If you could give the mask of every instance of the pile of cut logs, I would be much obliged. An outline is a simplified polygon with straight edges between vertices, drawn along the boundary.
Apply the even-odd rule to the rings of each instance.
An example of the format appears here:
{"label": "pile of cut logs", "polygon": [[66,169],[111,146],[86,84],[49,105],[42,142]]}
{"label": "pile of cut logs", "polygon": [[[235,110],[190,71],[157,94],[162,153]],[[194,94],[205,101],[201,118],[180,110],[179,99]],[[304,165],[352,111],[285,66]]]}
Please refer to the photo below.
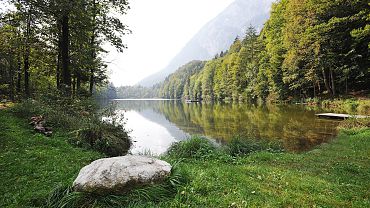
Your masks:
{"label": "pile of cut logs", "polygon": [[39,115],[41,116],[37,116],[31,117],[31,120],[30,125],[33,125],[36,132],[41,133],[47,136],[51,136],[52,134],[52,128],[50,127],[46,127],[44,126],[46,122],[43,116]]}

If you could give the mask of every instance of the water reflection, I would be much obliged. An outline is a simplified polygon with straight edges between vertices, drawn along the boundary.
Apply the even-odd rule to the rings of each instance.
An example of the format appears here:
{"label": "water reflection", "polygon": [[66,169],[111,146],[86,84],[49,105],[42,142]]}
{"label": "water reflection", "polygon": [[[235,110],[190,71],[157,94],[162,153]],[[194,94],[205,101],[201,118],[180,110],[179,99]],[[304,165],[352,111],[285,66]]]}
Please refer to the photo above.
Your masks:
{"label": "water reflection", "polygon": [[287,150],[297,152],[308,150],[321,143],[326,142],[334,137],[337,133],[336,128],[339,121],[326,120],[315,118],[315,110],[308,110],[301,106],[296,105],[274,106],[253,106],[234,104],[207,104],[193,103],[189,104],[178,101],[168,101],[123,100],[117,101],[117,108],[127,110],[125,116],[128,120],[127,126],[132,130],[131,136],[137,141],[133,150],[135,152],[139,152],[149,148],[153,153],[159,154],[165,151],[172,142],[185,139],[190,135],[203,135],[213,139],[219,142],[226,142],[236,135],[241,135],[274,141],[277,140],[281,141]]}

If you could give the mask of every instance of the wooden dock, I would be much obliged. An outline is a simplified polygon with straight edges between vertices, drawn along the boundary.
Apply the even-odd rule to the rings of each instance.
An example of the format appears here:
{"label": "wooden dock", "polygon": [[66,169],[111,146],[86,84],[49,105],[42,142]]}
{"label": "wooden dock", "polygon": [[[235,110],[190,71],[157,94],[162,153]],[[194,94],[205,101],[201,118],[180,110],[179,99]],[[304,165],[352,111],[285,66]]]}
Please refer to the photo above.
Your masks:
{"label": "wooden dock", "polygon": [[369,118],[369,116],[359,115],[340,114],[332,113],[323,113],[319,114],[314,114],[320,118],[338,119],[345,120],[343,119],[353,118],[358,119]]}

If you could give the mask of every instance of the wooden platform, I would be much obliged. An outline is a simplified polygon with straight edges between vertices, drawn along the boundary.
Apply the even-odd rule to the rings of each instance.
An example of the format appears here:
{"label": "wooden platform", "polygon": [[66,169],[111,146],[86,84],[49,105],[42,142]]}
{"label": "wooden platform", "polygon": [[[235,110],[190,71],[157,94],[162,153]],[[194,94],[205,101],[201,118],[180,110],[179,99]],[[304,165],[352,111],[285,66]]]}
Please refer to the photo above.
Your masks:
{"label": "wooden platform", "polygon": [[365,118],[369,118],[369,116],[359,115],[340,114],[332,113],[323,113],[319,114],[314,114],[320,118],[324,118],[337,119],[342,119],[342,120],[350,118],[360,119]]}

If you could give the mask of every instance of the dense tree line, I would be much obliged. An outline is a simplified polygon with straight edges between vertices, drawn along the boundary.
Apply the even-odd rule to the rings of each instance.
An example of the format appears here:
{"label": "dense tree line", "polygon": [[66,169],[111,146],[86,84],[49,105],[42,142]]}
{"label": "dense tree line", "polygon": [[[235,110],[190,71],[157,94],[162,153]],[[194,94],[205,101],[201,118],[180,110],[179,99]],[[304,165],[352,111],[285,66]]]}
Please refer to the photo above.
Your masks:
{"label": "dense tree line", "polygon": [[332,97],[345,94],[352,90],[369,90],[370,86],[369,44],[370,36],[370,7],[367,0],[348,0],[281,0],[273,5],[270,18],[265,24],[259,35],[253,27],[247,28],[245,36],[241,39],[237,37],[229,50],[217,55],[214,59],[209,61],[202,67],[191,63],[168,77],[159,87],[159,96],[169,98],[177,98],[247,102],[266,101],[283,101],[295,98],[304,98],[322,96]]}
{"label": "dense tree line", "polygon": [[116,89],[117,93],[117,98],[124,99],[132,99],[149,98],[153,98],[157,97],[157,90],[154,88],[149,88],[141,86],[121,86]]}
{"label": "dense tree line", "polygon": [[172,99],[181,98],[182,96],[189,97],[189,96],[194,97],[198,96],[196,89],[199,87],[196,82],[196,78],[198,73],[203,69],[205,62],[201,61],[192,61],[179,68],[175,73],[167,77],[164,82],[159,85],[161,86],[154,86],[154,88],[158,88],[159,97],[167,98]]}
{"label": "dense tree line", "polygon": [[106,52],[101,46],[105,43],[109,43],[121,52],[125,47],[121,37],[130,32],[120,19],[118,14],[125,14],[129,7],[127,0],[1,0],[1,5],[9,5],[7,10],[0,13],[0,94],[7,95],[13,98],[17,95],[28,97],[35,93],[57,89],[66,96],[81,94],[91,95],[97,85],[107,84],[106,66],[101,55]]}

